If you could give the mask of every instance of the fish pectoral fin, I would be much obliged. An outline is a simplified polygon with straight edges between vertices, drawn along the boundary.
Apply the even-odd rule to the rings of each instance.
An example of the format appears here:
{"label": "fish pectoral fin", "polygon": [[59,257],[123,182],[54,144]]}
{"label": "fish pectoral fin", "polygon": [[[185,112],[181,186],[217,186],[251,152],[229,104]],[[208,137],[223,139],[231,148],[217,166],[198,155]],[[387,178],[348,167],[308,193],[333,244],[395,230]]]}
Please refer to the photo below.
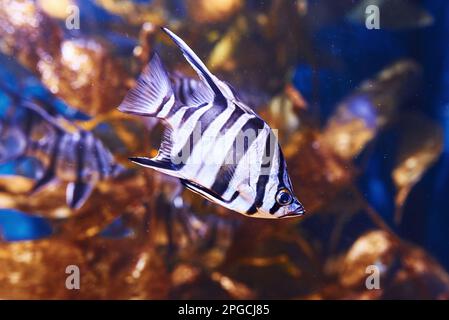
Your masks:
{"label": "fish pectoral fin", "polygon": [[67,204],[70,208],[75,209],[79,209],[86,201],[89,196],[93,190],[93,184],[87,183],[81,181],[72,182],[68,183],[66,190],[66,198]]}
{"label": "fish pectoral fin", "polygon": [[237,189],[239,192],[242,198],[243,198],[249,202],[254,201],[252,200],[256,197],[256,193],[252,187],[248,184],[244,183],[245,184],[240,184]]}
{"label": "fish pectoral fin", "polygon": [[171,161],[171,155],[173,146],[172,133],[172,129],[170,125],[167,125],[162,136],[162,139],[158,154],[155,158],[139,157],[132,157],[128,159],[135,163],[145,167],[149,167],[156,170],[170,175],[179,176],[173,172],[178,171],[178,166]]}
{"label": "fish pectoral fin", "polygon": [[198,194],[199,194],[209,200],[223,205],[224,204],[228,204],[232,202],[239,194],[238,190],[234,194],[230,199],[225,199],[211,190],[199,184],[190,181],[185,179],[180,179],[181,183],[188,189]]}

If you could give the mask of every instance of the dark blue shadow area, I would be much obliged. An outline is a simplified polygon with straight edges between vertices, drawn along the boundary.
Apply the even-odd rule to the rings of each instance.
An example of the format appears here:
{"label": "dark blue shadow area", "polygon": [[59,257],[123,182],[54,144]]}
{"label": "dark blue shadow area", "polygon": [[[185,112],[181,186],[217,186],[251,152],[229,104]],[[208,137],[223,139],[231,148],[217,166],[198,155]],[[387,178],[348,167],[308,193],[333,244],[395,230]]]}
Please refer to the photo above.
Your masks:
{"label": "dark blue shadow area", "polygon": [[0,209],[0,234],[5,241],[31,240],[38,239],[50,236],[52,233],[52,229],[47,219],[22,213],[18,211],[12,210]]}
{"label": "dark blue shadow area", "polygon": [[126,225],[124,222],[122,217],[120,217],[116,219],[102,231],[100,235],[103,237],[110,238],[121,238],[128,237],[133,235],[133,231],[128,227]]}

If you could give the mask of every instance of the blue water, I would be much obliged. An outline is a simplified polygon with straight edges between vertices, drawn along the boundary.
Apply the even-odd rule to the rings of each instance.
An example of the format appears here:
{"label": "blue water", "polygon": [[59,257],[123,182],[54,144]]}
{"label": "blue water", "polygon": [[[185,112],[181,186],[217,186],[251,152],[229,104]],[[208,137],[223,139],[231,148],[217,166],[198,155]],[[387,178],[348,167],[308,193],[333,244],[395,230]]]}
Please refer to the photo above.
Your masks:
{"label": "blue water", "polygon": [[[362,80],[370,77],[381,69],[399,58],[412,58],[423,67],[423,78],[422,89],[417,94],[413,105],[408,106],[402,111],[419,110],[432,118],[443,127],[445,134],[445,149],[440,159],[427,173],[413,191],[406,205],[403,223],[397,228],[392,224],[394,205],[392,197],[394,190],[390,175],[394,159],[390,156],[394,147],[391,134],[381,137],[358,184],[370,203],[401,236],[423,246],[449,269],[449,262],[449,189],[449,6],[449,1],[441,0],[428,0],[422,2],[435,19],[432,26],[420,29],[412,29],[404,31],[372,30],[341,20],[319,29],[314,36],[315,45],[322,51],[338,57],[345,67],[339,69],[323,69],[319,71],[320,92],[319,99],[323,122],[332,112],[336,104]],[[310,99],[312,74],[309,66],[299,65],[294,76],[295,85]]]}

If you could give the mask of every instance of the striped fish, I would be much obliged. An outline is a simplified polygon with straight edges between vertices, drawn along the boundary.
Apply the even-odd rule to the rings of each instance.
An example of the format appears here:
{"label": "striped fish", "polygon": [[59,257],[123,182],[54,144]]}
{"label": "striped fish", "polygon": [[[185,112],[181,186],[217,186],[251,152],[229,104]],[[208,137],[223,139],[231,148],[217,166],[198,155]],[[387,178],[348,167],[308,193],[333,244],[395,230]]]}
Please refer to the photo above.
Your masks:
{"label": "striped fish", "polygon": [[198,74],[201,81],[187,82],[169,76],[163,66],[159,57],[155,54],[138,79],[135,87],[128,92],[118,109],[122,112],[161,119],[167,128],[162,140],[158,155],[153,158],[139,157],[129,158],[134,162],[180,179],[184,186],[213,202],[248,216],[260,218],[278,218],[300,216],[304,214],[304,208],[294,195],[283,154],[273,130],[250,108],[240,100],[230,86],[213,75],[185,42],[168,29],[163,28],[181,51],[188,62]]}
{"label": "striped fish", "polygon": [[174,93],[175,101],[182,105],[188,105],[192,103],[191,99],[195,91],[201,86],[201,82],[198,80],[193,78],[187,77],[181,74],[175,73],[174,75],[170,76],[171,80],[173,93]]}
{"label": "striped fish", "polygon": [[[108,178],[116,176],[122,172],[124,168],[117,164],[109,150],[90,132],[79,128],[72,124],[69,129],[70,122],[64,127],[61,122],[32,101],[21,101],[18,105],[21,111],[25,112],[24,119],[20,121],[11,119],[3,119],[0,134],[1,149],[6,148],[5,142],[14,135],[14,152],[0,152],[0,162],[16,160],[23,156],[35,157],[46,165],[43,173],[32,188],[32,192],[37,192],[57,178],[68,182],[66,192],[66,200],[69,207],[77,209],[83,205],[92,191],[96,182]],[[38,136],[37,140],[34,136]]]}

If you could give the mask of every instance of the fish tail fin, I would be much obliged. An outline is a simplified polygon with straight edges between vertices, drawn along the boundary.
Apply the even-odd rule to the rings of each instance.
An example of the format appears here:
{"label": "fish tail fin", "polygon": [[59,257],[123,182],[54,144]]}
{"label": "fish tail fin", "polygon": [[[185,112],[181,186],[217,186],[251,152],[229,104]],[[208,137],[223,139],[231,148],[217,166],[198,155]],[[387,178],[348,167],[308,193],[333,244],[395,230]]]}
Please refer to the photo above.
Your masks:
{"label": "fish tail fin", "polygon": [[232,98],[232,93],[228,86],[221,81],[210,72],[206,66],[190,47],[179,37],[167,28],[163,27],[162,26],[162,30],[168,35],[181,51],[186,59],[192,67],[197,73],[203,81],[207,83],[207,84],[214,93],[216,99],[227,98],[225,97]]}
{"label": "fish tail fin", "polygon": [[151,117],[165,118],[169,114],[175,103],[173,90],[167,73],[158,55],[155,53],[149,63],[144,69],[137,81],[135,87],[128,92],[123,101],[117,109],[121,112]]}

